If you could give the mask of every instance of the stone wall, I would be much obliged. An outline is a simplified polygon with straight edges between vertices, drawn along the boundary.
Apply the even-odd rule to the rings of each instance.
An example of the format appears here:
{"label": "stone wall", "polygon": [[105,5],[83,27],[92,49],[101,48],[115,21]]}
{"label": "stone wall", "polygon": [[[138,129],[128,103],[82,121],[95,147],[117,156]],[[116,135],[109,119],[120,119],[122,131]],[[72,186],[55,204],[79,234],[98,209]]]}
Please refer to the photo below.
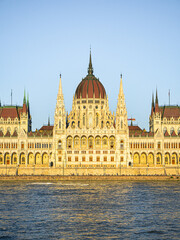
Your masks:
{"label": "stone wall", "polygon": [[38,175],[38,176],[42,175],[53,176],[57,175],[62,176],[69,176],[76,175],[74,176],[92,175],[96,176],[101,175],[101,176],[105,175],[132,176],[151,176],[155,175],[162,176],[162,175],[166,176],[174,175],[179,176],[180,172],[180,168],[178,167],[132,167],[110,168],[61,168],[39,167],[9,167],[3,166],[1,167],[0,168],[0,175],[20,176],[25,175],[34,175],[34,176]]}

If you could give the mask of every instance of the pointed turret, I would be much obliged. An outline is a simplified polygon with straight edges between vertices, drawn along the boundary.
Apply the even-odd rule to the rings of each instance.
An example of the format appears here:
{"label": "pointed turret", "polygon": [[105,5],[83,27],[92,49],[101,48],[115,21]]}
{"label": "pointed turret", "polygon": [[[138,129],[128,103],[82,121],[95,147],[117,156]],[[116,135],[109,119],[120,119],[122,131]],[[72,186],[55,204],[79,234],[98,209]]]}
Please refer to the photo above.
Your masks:
{"label": "pointed turret", "polygon": [[24,89],[24,93],[23,104],[23,112],[26,113],[27,112],[26,99],[26,94]]}
{"label": "pointed turret", "polygon": [[88,71],[88,75],[93,75],[93,70],[91,56],[91,48],[90,51],[90,55],[89,64]]}
{"label": "pointed turret", "polygon": [[155,113],[159,112],[158,98],[157,89],[156,87],[156,93],[155,106]]}
{"label": "pointed turret", "polygon": [[25,90],[24,88],[24,93],[23,104],[26,104],[26,95]]}
{"label": "pointed turret", "polygon": [[55,113],[55,128],[53,129],[57,129],[62,130],[66,128],[65,125],[66,127],[65,120],[66,116],[65,111],[64,98],[62,90],[61,73],[60,75],[59,86],[59,90],[58,90],[56,106]]}
{"label": "pointed turret", "polygon": [[124,93],[123,90],[122,75],[121,73],[120,80],[120,87],[119,91],[117,107],[116,114],[116,136],[116,143],[118,147],[117,149],[117,153],[120,157],[119,158],[120,164],[124,165],[128,166],[126,165],[132,164],[131,157],[130,158],[129,139],[129,130],[128,126],[127,113],[125,99]]}
{"label": "pointed turret", "polygon": [[154,109],[154,94],[152,94],[152,100],[151,113],[151,117],[153,115]]}
{"label": "pointed turret", "polygon": [[59,88],[58,95],[63,95],[62,90],[62,86],[61,77],[61,73],[60,75]]}
{"label": "pointed turret", "polygon": [[122,95],[124,95],[123,90],[122,77],[122,73],[120,76],[120,83],[119,96]]}
{"label": "pointed turret", "polygon": [[127,116],[127,112],[126,107],[124,94],[123,89],[122,79],[122,75],[121,73],[120,83],[120,87],[119,91],[117,107],[116,114],[116,129],[119,130],[126,131],[128,129]]}
{"label": "pointed turret", "polygon": [[48,126],[50,126],[50,115],[48,118]]}

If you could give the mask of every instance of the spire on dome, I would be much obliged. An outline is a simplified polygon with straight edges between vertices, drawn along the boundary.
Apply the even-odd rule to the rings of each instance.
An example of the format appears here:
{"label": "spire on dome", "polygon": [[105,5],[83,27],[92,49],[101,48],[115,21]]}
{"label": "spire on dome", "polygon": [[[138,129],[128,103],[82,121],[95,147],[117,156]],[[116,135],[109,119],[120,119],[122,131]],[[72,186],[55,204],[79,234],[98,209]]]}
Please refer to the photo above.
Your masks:
{"label": "spire on dome", "polygon": [[93,70],[91,56],[91,47],[90,50],[90,55],[89,64],[88,71],[88,75],[93,75]]}

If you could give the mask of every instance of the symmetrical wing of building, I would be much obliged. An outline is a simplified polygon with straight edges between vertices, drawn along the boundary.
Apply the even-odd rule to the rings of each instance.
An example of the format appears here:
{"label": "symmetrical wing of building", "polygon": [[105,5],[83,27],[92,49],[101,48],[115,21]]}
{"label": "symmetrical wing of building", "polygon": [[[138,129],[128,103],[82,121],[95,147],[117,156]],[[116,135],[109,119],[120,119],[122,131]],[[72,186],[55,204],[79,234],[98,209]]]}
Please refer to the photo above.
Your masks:
{"label": "symmetrical wing of building", "polygon": [[155,102],[153,97],[149,123],[149,132],[143,130],[138,126],[128,126],[127,112],[126,107],[122,81],[121,77],[116,113],[113,115],[109,109],[108,98],[104,87],[100,81],[94,76],[90,53],[90,58],[87,76],[78,85],[73,98],[72,111],[66,115],[61,80],[61,75],[60,79],[54,118],[54,126],[47,125],[35,131],[31,131],[31,118],[30,113],[29,102],[24,96],[23,106],[0,106],[0,165],[19,166],[29,167],[36,166],[41,167],[80,168],[84,169],[91,168],[110,168],[115,169],[121,166],[131,167],[134,166],[155,166],[155,167],[180,164],[180,106],[159,106],[157,92]]}

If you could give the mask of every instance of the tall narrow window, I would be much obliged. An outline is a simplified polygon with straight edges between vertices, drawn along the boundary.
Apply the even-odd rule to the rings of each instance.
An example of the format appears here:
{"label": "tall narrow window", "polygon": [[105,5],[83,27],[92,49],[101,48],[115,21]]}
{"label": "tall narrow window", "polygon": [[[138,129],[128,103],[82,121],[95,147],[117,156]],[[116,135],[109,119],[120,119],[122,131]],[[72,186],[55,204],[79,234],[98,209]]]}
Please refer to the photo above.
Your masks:
{"label": "tall narrow window", "polygon": [[96,114],[96,128],[98,125],[98,114]]}
{"label": "tall narrow window", "polygon": [[85,126],[85,114],[83,114],[83,126]]}
{"label": "tall narrow window", "polygon": [[61,129],[61,119],[59,122],[59,129]]}

